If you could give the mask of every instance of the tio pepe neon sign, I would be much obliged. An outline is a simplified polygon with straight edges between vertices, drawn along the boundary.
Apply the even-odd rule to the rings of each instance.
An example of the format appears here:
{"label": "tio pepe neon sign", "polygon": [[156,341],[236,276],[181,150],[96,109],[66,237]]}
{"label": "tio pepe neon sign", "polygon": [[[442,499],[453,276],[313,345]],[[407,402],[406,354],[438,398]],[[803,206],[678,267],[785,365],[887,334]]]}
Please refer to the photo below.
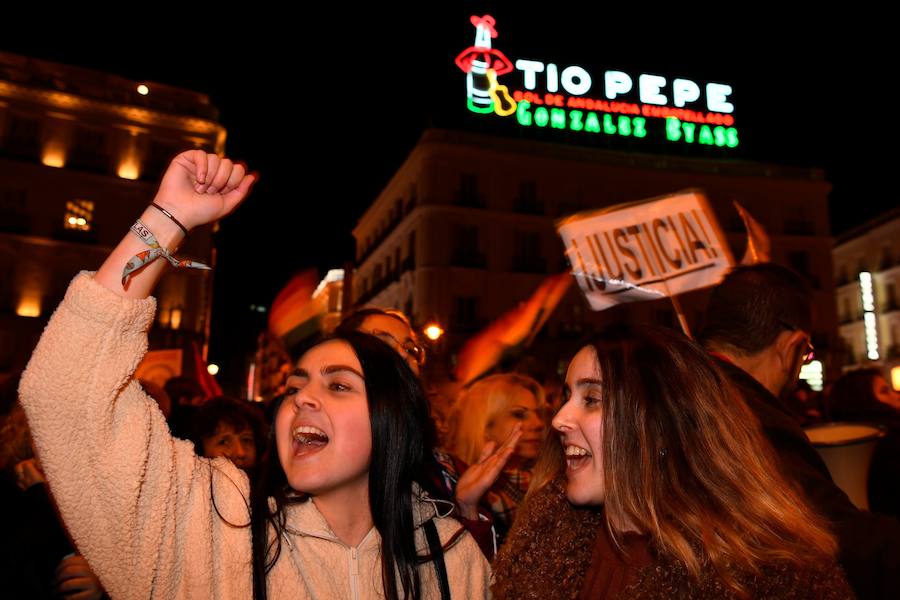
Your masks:
{"label": "tio pepe neon sign", "polygon": [[[467,106],[470,111],[481,114],[495,114],[502,117],[514,115],[520,126],[557,129],[594,134],[644,138],[657,131],[670,142],[734,148],[740,144],[733,114],[735,108],[729,99],[733,91],[730,85],[712,82],[701,85],[691,79],[677,78],[670,81],[659,75],[639,74],[635,89],[635,78],[623,71],[607,70],[602,75],[602,93],[597,97],[590,97],[596,83],[590,72],[577,64],[564,66],[527,59],[511,60],[502,52],[492,46],[492,39],[497,37],[494,17],[470,17],[476,29],[475,43],[456,57],[456,65],[466,73]],[[500,77],[515,71],[521,72],[523,89],[512,89],[501,83]]]}

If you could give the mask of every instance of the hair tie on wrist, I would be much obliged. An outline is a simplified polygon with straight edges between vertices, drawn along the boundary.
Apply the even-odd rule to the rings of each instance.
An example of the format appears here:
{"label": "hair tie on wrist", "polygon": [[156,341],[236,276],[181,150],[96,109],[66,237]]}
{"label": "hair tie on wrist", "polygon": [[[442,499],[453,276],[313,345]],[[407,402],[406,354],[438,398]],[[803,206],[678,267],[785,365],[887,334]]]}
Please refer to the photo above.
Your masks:
{"label": "hair tie on wrist", "polygon": [[192,268],[206,270],[212,270],[209,266],[201,262],[177,259],[166,249],[161,246],[152,233],[138,218],[129,230],[151,248],[138,253],[127,262],[123,270],[122,283],[123,287],[134,272],[161,257],[165,259],[176,268]]}
{"label": "hair tie on wrist", "polygon": [[150,205],[163,213],[167,217],[177,225],[183,232],[186,237],[189,233],[186,227],[173,215],[167,210],[154,202],[151,202]]}

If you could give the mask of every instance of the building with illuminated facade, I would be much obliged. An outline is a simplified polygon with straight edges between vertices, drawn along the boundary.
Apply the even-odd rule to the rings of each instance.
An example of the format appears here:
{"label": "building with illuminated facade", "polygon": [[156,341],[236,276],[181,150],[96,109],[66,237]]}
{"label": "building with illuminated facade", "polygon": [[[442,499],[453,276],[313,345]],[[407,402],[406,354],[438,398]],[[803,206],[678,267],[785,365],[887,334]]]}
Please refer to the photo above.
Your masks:
{"label": "building with illuminated facade", "polygon": [[[187,148],[200,148],[212,152],[223,152],[226,132],[218,121],[218,111],[203,94],[159,84],[126,80],[116,75],[0,52],[0,374],[22,368],[53,309],[58,304],[71,278],[82,269],[96,269],[152,198],[160,175],[174,155]],[[211,295],[211,272],[169,270],[158,290],[159,309],[156,326],[151,332],[151,348],[187,348],[192,341],[203,347],[208,336]],[[179,254],[212,264],[215,258],[211,228],[194,231]]]}
{"label": "building with illuminated facade", "polygon": [[[846,368],[873,366],[891,368],[900,364],[900,299],[897,294],[900,287],[900,208],[890,211],[838,237],[833,252],[836,305]],[[895,388],[900,389],[900,382],[894,382]]]}
{"label": "building with illuminated facade", "polygon": [[[568,269],[554,224],[559,217],[582,211],[662,195],[692,187],[704,190],[729,240],[732,252],[738,261],[743,254],[747,239],[744,225],[732,203],[736,199],[765,227],[772,241],[772,260],[789,266],[807,277],[815,291],[817,322],[813,343],[822,355],[835,345],[837,325],[834,306],[827,196],[830,187],[819,170],[781,168],[752,162],[630,153],[465,132],[434,129],[427,131],[355,227],[357,269],[352,280],[354,305],[372,304],[404,310],[418,326],[434,319],[446,328],[446,347],[451,353],[465,338],[529,296],[547,275]],[[592,327],[624,317],[678,326],[668,300],[634,303],[593,314],[579,289],[573,285],[542,333],[543,346],[567,352],[572,341]],[[705,291],[685,294],[682,300],[692,329],[702,325]]]}

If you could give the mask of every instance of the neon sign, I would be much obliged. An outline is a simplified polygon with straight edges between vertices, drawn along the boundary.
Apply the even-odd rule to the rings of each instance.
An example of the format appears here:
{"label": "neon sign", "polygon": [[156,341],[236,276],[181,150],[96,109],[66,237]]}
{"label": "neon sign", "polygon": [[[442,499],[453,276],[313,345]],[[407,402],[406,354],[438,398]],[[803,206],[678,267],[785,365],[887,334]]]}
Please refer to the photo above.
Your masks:
{"label": "neon sign", "polygon": [[864,311],[864,320],[867,355],[870,360],[879,360],[878,342],[877,321],[875,309],[874,293],[871,273],[867,272],[860,272],[859,276],[862,306]]}
{"label": "neon sign", "polygon": [[[674,143],[736,148],[740,142],[733,114],[734,106],[730,99],[733,89],[727,84],[711,82],[702,85],[690,79],[676,78],[671,81],[662,76],[644,73],[635,77],[622,71],[607,70],[597,79],[584,67],[577,65],[561,65],[528,59],[511,60],[501,51],[493,47],[493,39],[497,37],[496,22],[492,15],[470,17],[476,30],[474,43],[457,56],[455,63],[466,75],[467,108],[473,113],[508,117],[514,115],[519,126],[565,130],[592,135],[620,136],[638,138],[655,137]],[[500,77],[515,72],[521,73],[522,83],[520,90],[500,83]],[[594,87],[602,87],[598,94]]]}

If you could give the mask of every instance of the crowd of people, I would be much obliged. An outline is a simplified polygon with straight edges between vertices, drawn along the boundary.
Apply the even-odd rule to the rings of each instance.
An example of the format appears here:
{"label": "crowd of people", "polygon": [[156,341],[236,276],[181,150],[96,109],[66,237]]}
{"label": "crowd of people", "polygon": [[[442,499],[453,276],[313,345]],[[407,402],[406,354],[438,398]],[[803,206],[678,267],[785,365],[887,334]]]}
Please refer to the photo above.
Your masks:
{"label": "crowd of people", "polygon": [[[41,494],[46,510],[32,519],[55,524],[54,540],[37,544],[25,527],[17,535],[47,552],[27,577],[45,593],[72,598],[441,598],[900,598],[900,528],[895,481],[900,402],[877,369],[849,373],[833,384],[827,401],[807,411],[787,401],[803,363],[813,358],[811,292],[801,277],[774,263],[737,267],[712,291],[705,326],[696,340],[660,326],[616,324],[573,346],[557,408],[552,410],[543,385],[524,373],[489,373],[461,389],[445,403],[436,428],[435,392],[423,378],[426,352],[407,316],[398,311],[367,307],[348,315],[333,333],[310,340],[298,354],[281,395],[263,412],[258,405],[226,397],[208,399],[189,380],[175,379],[162,388],[133,378],[156,307],[151,294],[168,261],[134,262],[147,247],[146,229],[163,249],[176,248],[190,229],[225,217],[247,196],[254,180],[239,163],[191,150],[173,159],[154,201],[97,272],[77,276],[41,338],[19,388],[22,412],[5,420],[3,445],[20,450],[3,453],[4,494]],[[803,422],[828,418],[881,423],[889,431],[873,465],[872,512],[858,510],[838,487],[802,431]],[[18,537],[4,540],[5,563],[24,564],[29,554]]]}

